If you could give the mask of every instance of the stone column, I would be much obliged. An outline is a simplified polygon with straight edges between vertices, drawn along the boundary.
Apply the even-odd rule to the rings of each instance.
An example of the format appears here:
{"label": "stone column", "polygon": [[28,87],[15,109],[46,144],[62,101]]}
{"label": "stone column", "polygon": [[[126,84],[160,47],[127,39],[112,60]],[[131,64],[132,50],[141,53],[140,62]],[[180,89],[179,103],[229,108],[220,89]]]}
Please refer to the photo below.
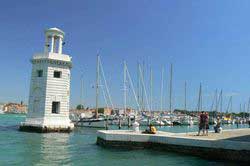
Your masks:
{"label": "stone column", "polygon": [[56,53],[56,50],[57,40],[56,36],[54,36],[54,40],[53,49],[53,53]]}
{"label": "stone column", "polygon": [[54,40],[54,36],[51,36],[51,42],[50,49],[50,53],[53,53],[54,51],[54,42],[55,44]]}
{"label": "stone column", "polygon": [[61,54],[62,54],[62,44],[63,40],[62,42],[62,37],[59,37],[58,53]]}
{"label": "stone column", "polygon": [[45,41],[44,52],[47,53],[48,52],[49,42],[48,36],[46,36]]}

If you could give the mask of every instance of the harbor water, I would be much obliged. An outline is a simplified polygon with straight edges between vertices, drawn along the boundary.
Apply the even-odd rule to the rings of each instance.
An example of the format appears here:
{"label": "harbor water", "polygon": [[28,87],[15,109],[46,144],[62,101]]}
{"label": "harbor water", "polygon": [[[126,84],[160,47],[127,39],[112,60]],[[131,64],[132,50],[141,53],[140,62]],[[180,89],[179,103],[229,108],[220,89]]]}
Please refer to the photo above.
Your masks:
{"label": "harbor water", "polygon": [[[0,165],[91,165],[108,165],[106,166],[115,165],[123,166],[144,165],[193,165],[191,166],[200,165],[222,165],[226,164],[220,161],[206,160],[196,157],[174,153],[142,149],[138,150],[130,150],[108,149],[103,148],[96,145],[96,129],[82,128],[75,128],[73,132],[69,134],[67,133],[44,133],[46,134],[21,132],[18,131],[18,126],[20,122],[25,120],[25,115],[5,114],[0,114]],[[184,132],[197,131],[197,126],[190,127],[184,126],[166,127],[159,127],[158,130],[176,132]],[[235,128],[236,126],[223,126],[223,128]],[[249,127],[246,125],[241,125],[238,127]]]}

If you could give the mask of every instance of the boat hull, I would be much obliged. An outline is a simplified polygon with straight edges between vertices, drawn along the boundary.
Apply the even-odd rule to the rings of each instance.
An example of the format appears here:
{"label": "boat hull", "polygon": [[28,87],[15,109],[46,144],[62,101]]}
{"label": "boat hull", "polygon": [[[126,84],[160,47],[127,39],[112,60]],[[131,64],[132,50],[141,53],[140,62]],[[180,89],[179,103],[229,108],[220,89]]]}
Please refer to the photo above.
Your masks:
{"label": "boat hull", "polygon": [[105,128],[106,126],[106,121],[104,120],[85,120],[83,121],[82,120],[78,121],[75,125],[78,127],[85,127],[100,128]]}

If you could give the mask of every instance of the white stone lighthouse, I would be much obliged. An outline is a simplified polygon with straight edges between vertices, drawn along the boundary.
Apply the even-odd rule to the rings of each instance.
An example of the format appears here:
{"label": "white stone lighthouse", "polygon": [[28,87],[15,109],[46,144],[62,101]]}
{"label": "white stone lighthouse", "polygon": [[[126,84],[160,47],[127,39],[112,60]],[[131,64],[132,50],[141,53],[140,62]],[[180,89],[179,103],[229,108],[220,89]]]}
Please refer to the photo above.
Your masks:
{"label": "white stone lighthouse", "polygon": [[26,119],[26,121],[21,124],[20,129],[26,131],[49,132],[57,131],[66,132],[71,131],[74,126],[71,122],[69,118],[69,108],[70,86],[70,70],[72,66],[71,56],[62,53],[63,42],[64,38],[64,32],[57,28],[51,28],[46,30],[45,31],[45,41],[44,52],[35,54],[31,60],[32,66],[32,70],[30,88],[29,102],[28,113]]}

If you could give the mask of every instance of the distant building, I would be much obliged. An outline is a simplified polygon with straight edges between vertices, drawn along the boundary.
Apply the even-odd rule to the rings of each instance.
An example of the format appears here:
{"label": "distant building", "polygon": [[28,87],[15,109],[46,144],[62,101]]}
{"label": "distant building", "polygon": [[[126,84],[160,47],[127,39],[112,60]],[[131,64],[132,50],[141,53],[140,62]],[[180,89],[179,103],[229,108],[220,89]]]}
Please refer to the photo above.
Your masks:
{"label": "distant building", "polygon": [[[90,108],[92,109],[72,109],[71,108],[70,113],[76,114],[74,115],[78,115],[80,116],[83,112],[85,115],[89,115],[86,117],[89,117],[91,115],[95,115],[96,109],[94,108]],[[108,115],[112,115],[114,111],[110,108],[105,107],[103,108],[99,108],[98,111],[99,114]]]}
{"label": "distant building", "polygon": [[126,111],[123,110],[125,109],[115,109],[113,110],[113,114],[120,115],[134,115],[136,112],[137,111],[131,108],[126,108]]}
{"label": "distant building", "polygon": [[27,105],[24,105],[22,102],[21,104],[17,103],[9,103],[7,104],[6,104],[2,106],[2,110],[6,113],[19,113],[26,114],[27,112]]}
{"label": "distant building", "polygon": [[3,110],[4,104],[2,103],[0,103],[0,110],[4,111]]}

